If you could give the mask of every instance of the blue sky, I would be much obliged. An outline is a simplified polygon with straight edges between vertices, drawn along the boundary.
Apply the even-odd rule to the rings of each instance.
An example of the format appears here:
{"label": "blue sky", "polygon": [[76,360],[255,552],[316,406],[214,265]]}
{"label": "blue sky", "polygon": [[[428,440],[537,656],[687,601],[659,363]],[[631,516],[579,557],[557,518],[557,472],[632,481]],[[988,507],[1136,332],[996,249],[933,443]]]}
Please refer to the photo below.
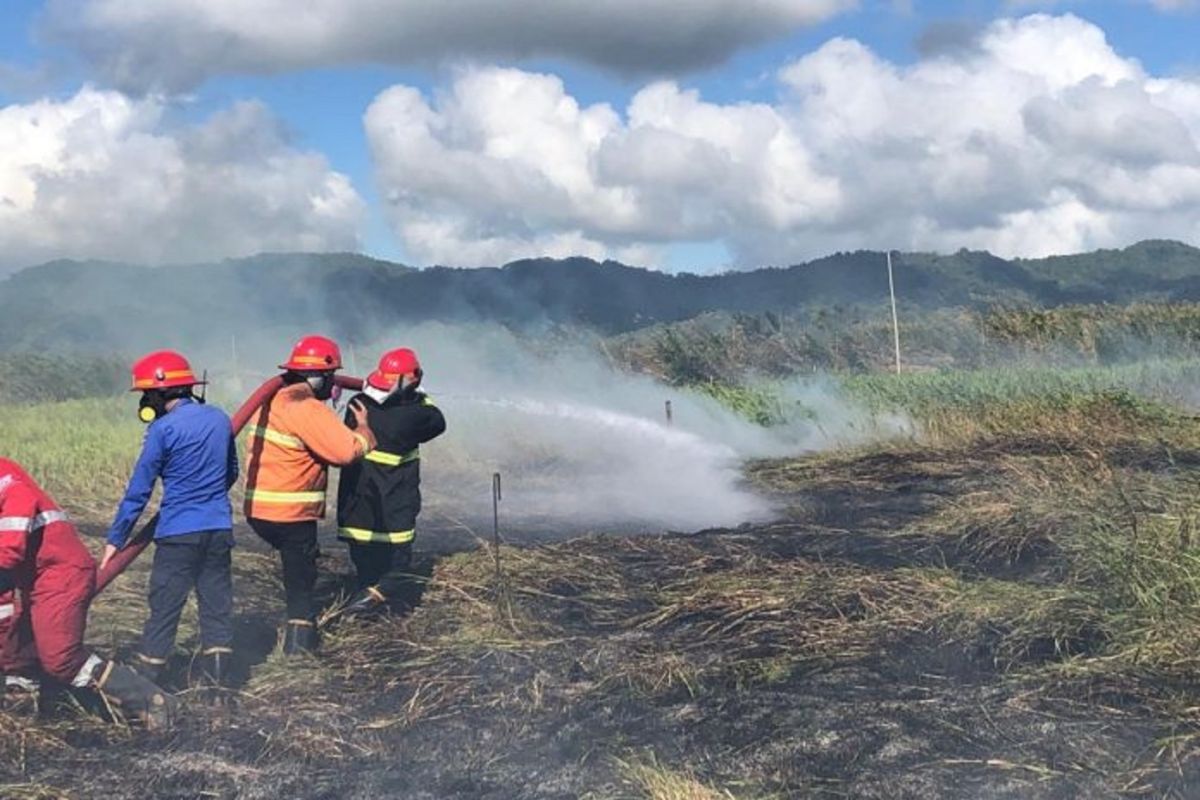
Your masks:
{"label": "blue sky", "polygon": [[[762,36],[728,48],[719,64],[623,74],[589,56],[574,58],[570,52],[524,59],[458,50],[449,56],[406,63],[402,57],[367,65],[347,65],[343,56],[299,64],[209,67],[202,59],[182,85],[159,87],[146,75],[119,74],[110,66],[113,54],[152,48],[133,30],[106,28],[65,30],[62,7],[73,5],[81,19],[89,8],[103,8],[106,0],[70,0],[53,9],[33,0],[8,0],[0,33],[0,107],[28,106],[44,99],[67,103],[85,84],[141,102],[152,96],[164,116],[152,133],[167,138],[245,100],[259,104],[285,130],[287,157],[318,153],[330,170],[346,177],[364,207],[355,222],[358,247],[373,255],[421,264],[452,253],[464,236],[458,232],[438,246],[404,227],[384,209],[383,197],[409,191],[412,164],[399,165],[391,175],[378,166],[383,145],[364,126],[364,112],[391,86],[415,87],[438,112],[434,98],[452,91],[463,72],[515,67],[523,73],[555,75],[578,107],[607,104],[622,115],[634,97],[657,79],[668,79],[683,89],[694,89],[714,107],[735,108],[756,102],[778,110],[781,119],[799,113],[777,75],[784,66],[818,52],[837,37],[859,41],[879,60],[900,71],[924,59],[922,42],[982,35],[1001,18],[1020,18],[1040,10],[1100,30],[1117,57],[1140,64],[1148,76],[1192,84],[1200,72],[1200,14],[1193,5],[1166,10],[1147,0],[1018,3],[983,0],[908,3],[867,0],[811,24],[795,24],[783,36]],[[490,244],[478,252],[516,255],[524,244],[534,256],[540,246],[557,256],[574,241],[588,254],[642,256],[665,268],[714,269],[742,259],[785,260],[793,248],[797,258],[821,254],[802,247],[789,221],[746,220],[745,205],[763,204],[753,196],[693,212],[706,216],[702,223],[680,222],[692,212],[680,211],[657,227],[579,211],[578,219],[559,219],[553,208],[526,214],[520,208],[476,207],[472,198],[445,195],[434,188],[405,201],[428,217],[420,228],[427,231],[441,224],[426,208],[445,207],[449,227]],[[813,247],[831,247],[855,241],[851,215],[839,222],[813,221]],[[916,208],[906,218],[908,226],[932,224],[942,230],[928,241],[935,247],[954,242],[940,209]],[[990,239],[974,228],[962,228],[962,244],[1034,240],[1033,234],[1005,234],[998,222]],[[1042,189],[1044,196],[1024,199],[1030,209],[1049,208],[1051,191],[1061,193],[1070,181]],[[827,176],[806,174],[796,176],[789,196],[801,194]],[[894,227],[863,236],[863,246],[880,244],[874,237],[906,232],[900,219]],[[762,248],[747,243],[760,222],[774,245]],[[1102,243],[1096,235],[1063,238],[1063,245]],[[748,171],[771,169],[771,165],[745,165],[735,152],[727,158]],[[112,40],[110,49],[97,57],[91,42]],[[466,134],[442,131],[442,147]],[[809,126],[799,122],[792,136],[809,135]],[[625,141],[633,131],[614,131],[613,141]],[[617,188],[629,195],[647,188],[635,185]],[[898,246],[923,244],[915,233]],[[819,164],[830,159],[817,153],[805,155]],[[307,231],[297,241],[322,241]],[[189,34],[184,28],[179,47],[187,47]],[[1133,222],[1121,221],[1121,230],[1136,228]],[[1194,229],[1184,229],[1179,238],[1194,236]],[[508,165],[483,163],[503,172]],[[1082,211],[1071,224],[1084,225]],[[170,30],[170,19],[154,35]]]}

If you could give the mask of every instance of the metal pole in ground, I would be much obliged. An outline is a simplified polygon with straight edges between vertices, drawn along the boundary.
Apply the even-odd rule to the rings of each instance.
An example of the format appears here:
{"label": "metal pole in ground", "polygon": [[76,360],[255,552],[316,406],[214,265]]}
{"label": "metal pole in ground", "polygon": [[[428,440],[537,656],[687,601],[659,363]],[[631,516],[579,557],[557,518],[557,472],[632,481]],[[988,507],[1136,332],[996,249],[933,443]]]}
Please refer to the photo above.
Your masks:
{"label": "metal pole in ground", "polygon": [[495,564],[497,595],[498,600],[500,595],[502,577],[500,547],[499,506],[502,498],[501,477],[500,472],[495,472],[492,477],[493,521],[493,549]]}
{"label": "metal pole in ground", "polygon": [[895,370],[898,375],[901,371],[901,355],[896,300],[893,274],[892,253],[889,249],[887,252],[887,265],[894,337],[895,353]]}

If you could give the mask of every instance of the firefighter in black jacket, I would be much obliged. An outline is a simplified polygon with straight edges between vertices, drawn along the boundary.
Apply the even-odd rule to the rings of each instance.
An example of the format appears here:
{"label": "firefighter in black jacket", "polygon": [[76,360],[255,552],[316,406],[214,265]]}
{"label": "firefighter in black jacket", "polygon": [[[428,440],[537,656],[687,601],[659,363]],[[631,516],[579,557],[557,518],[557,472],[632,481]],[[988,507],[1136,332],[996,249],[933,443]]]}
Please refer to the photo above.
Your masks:
{"label": "firefighter in black jacket", "polygon": [[[442,413],[419,388],[422,371],[414,351],[404,348],[386,352],[356,399],[367,409],[367,422],[377,438],[377,448],[358,461],[342,469],[338,495],[339,538],[347,542],[357,575],[357,591],[345,611],[349,615],[377,609],[396,597],[406,581],[410,566],[417,518],[421,507],[419,446],[442,434],[447,427]],[[348,411],[345,423],[353,429],[357,423]]]}

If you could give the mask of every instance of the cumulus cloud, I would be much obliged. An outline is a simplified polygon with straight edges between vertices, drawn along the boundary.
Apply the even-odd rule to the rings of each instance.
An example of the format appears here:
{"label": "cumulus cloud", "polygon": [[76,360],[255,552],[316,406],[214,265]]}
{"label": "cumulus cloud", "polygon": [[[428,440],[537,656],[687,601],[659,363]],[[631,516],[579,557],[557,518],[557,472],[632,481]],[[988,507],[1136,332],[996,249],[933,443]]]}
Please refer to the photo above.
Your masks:
{"label": "cumulus cloud", "polygon": [[994,21],[971,37],[970,46],[934,47],[915,65],[891,64],[854,39],[835,39],[778,72],[778,98],[772,103],[713,103],[671,81],[650,83],[624,109],[580,104],[556,76],[502,68],[466,69],[432,98],[403,85],[382,92],[364,116],[380,186],[396,231],[417,260],[462,265],[493,263],[520,256],[636,252],[652,257],[671,241],[724,241],[740,265],[790,262],[835,250],[887,246],[927,249],[987,248],[1006,255],[1036,255],[1123,244],[1148,236],[1200,241],[1200,81],[1150,76],[1138,62],[1114,52],[1101,29],[1072,15]]}
{"label": "cumulus cloud", "polygon": [[856,6],[856,0],[505,0],[308,0],[300,5],[292,0],[157,0],[151,3],[122,0],[50,0],[44,23],[51,35],[74,46],[117,85],[125,89],[186,88],[215,73],[268,73],[319,66],[372,63],[412,63],[456,59],[555,57],[573,59],[626,74],[666,73],[717,64],[742,47],[757,44]]}
{"label": "cumulus cloud", "polygon": [[332,170],[323,156],[291,147],[270,112],[257,103],[236,104],[199,124],[173,127],[166,120],[167,107],[157,99],[133,100],[119,93],[86,88],[69,98],[0,107],[0,270],[58,257],[108,258],[152,262],[178,262],[248,254],[265,250],[355,249],[363,203],[346,177]]}

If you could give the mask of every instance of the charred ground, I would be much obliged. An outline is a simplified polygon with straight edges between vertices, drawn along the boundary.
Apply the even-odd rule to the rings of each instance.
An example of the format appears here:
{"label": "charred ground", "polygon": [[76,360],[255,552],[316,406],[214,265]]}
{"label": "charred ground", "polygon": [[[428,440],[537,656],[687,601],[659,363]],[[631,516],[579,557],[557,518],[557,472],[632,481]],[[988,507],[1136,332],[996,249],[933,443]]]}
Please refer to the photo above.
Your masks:
{"label": "charred ground", "polygon": [[[500,580],[490,551],[426,552],[408,613],[368,623],[329,623],[322,658],[288,664],[271,651],[280,595],[273,560],[244,537],[235,568],[246,682],[221,707],[186,692],[187,715],[178,731],[162,738],[103,722],[106,711],[48,698],[37,717],[28,710],[6,710],[0,730],[0,794],[6,797],[368,797],[461,798],[1058,797],[1191,796],[1198,790],[1196,669],[1193,510],[1200,439],[1189,420],[1110,402],[1028,426],[1021,436],[988,434],[750,466],[749,479],[781,505],[779,520],[766,526],[631,538],[592,536],[555,544],[502,548]],[[103,597],[94,614],[91,637],[106,649],[132,644],[141,618],[143,570]],[[336,545],[328,549],[326,589],[332,599],[348,567]]]}

